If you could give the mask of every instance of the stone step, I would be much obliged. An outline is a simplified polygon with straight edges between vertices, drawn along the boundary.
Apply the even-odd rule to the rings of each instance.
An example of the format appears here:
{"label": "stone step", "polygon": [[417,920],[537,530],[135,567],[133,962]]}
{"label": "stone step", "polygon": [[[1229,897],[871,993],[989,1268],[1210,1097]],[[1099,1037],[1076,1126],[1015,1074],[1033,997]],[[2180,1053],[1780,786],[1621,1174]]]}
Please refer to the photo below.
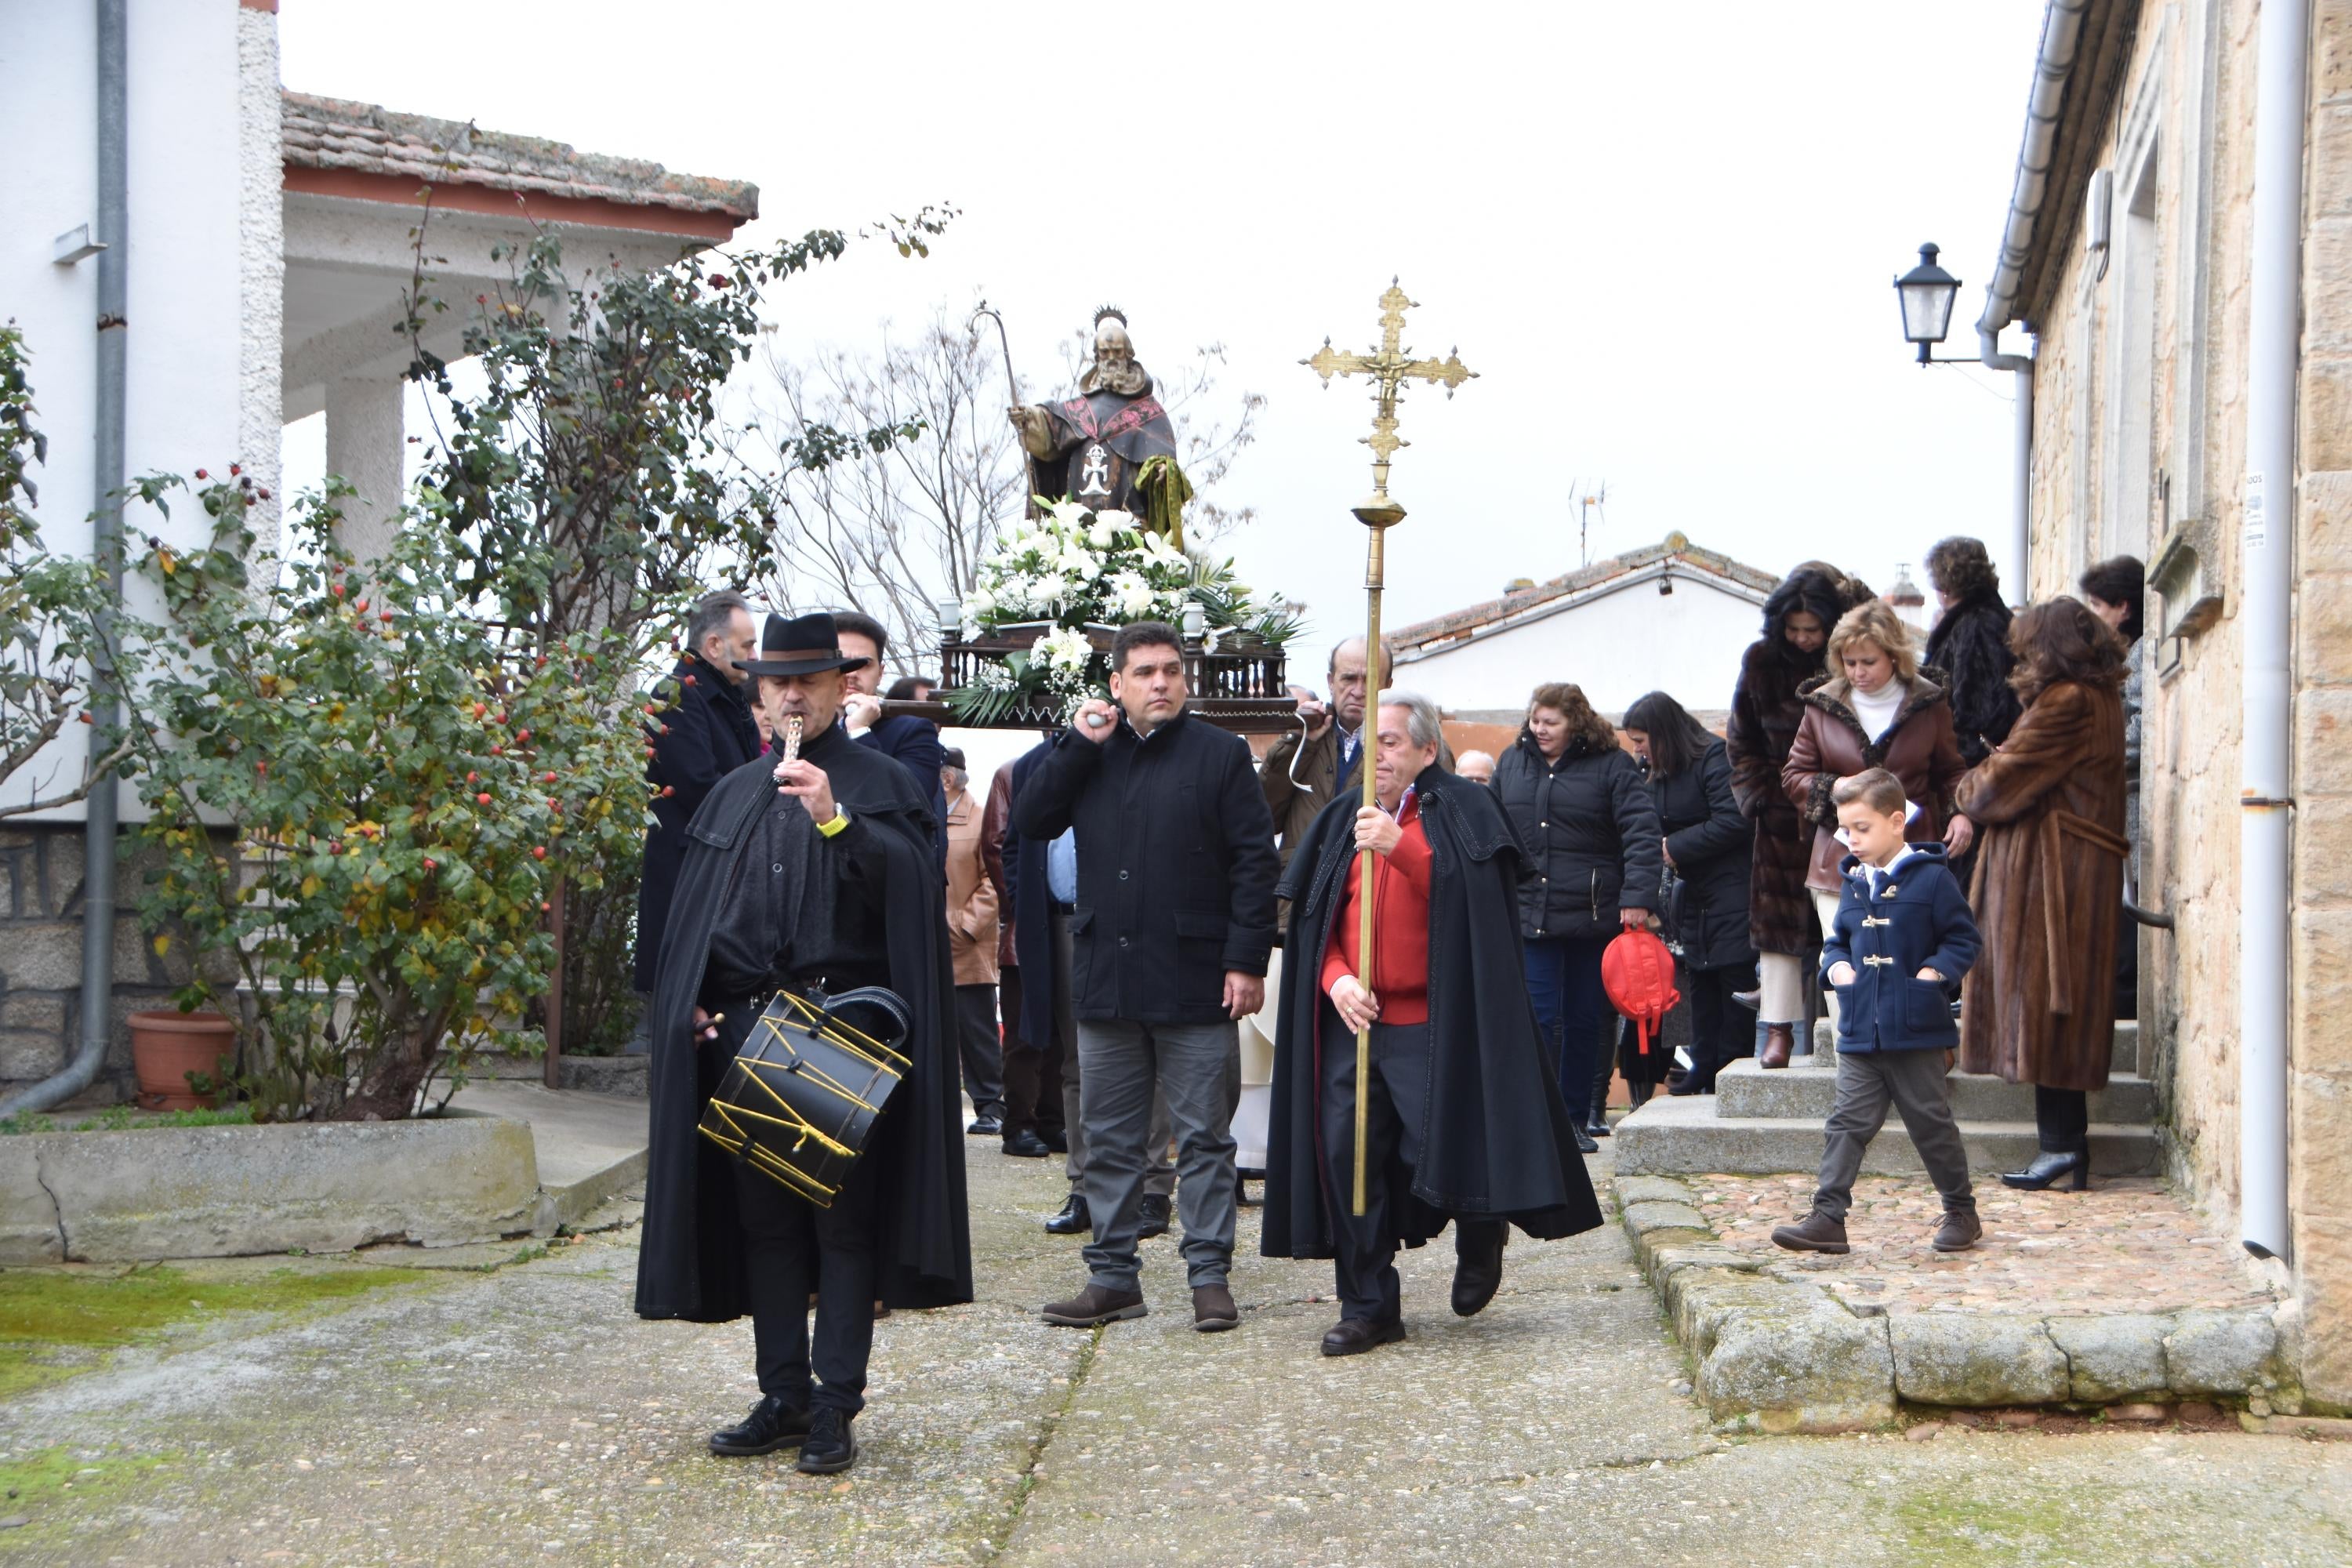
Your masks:
{"label": "stone step", "polygon": [[[1822,1119],[1717,1116],[1709,1098],[1659,1095],[1616,1124],[1613,1139],[1614,1169],[1618,1174],[1760,1173],[1815,1171],[1823,1152]],[[2093,1175],[2156,1174],[2161,1169],[2160,1148],[2153,1127],[2094,1121],[2090,1129]],[[1982,1173],[2021,1168],[2032,1159],[2038,1149],[2035,1127],[2031,1121],[1962,1121],[1960,1126],[1972,1169]],[[1916,1173],[1923,1168],[1898,1117],[1892,1115],[1865,1154],[1862,1172],[1874,1174]]]}
{"label": "stone step", "polygon": [[[2115,1074],[2137,1074],[2140,1072],[2139,1028],[2136,1021],[2117,1021],[2114,1026],[2114,1042],[2111,1054],[2111,1072]],[[1833,1048],[1833,1033],[1830,1021],[1824,1017],[1816,1020],[1814,1027],[1815,1058],[1825,1058]]]}
{"label": "stone step", "polygon": [[[1803,1120],[1817,1124],[1827,1119],[1833,1102],[1835,1072],[1828,1063],[1767,1071],[1750,1058],[1726,1067],[1717,1076],[1716,1110],[1719,1117]],[[1995,1076],[1955,1073],[1948,1079],[1955,1113],[1962,1121],[2032,1121],[2034,1114],[2034,1090],[2031,1084],[2009,1084]],[[2089,1096],[2090,1117],[2095,1122],[2144,1126],[2154,1121],[2153,1086],[2133,1075],[2112,1076],[2107,1089]]]}

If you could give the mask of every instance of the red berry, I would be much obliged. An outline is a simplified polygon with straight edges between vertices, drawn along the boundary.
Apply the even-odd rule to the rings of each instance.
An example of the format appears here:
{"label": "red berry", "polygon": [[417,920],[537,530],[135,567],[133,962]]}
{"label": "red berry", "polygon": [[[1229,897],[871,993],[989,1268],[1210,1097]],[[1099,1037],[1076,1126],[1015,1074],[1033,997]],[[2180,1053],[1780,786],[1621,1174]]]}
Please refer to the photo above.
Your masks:
{"label": "red berry", "polygon": [[194,478],[200,481],[208,479],[209,476],[206,469],[200,468],[194,470]]}
{"label": "red berry", "polygon": [[259,499],[265,500],[270,499],[270,490],[265,487],[257,489],[257,493]]}
{"label": "red berry", "polygon": [[726,274],[715,272],[709,277],[709,286],[715,289],[725,289],[730,285],[730,280]]}
{"label": "red berry", "polygon": [[478,702],[473,705],[474,716],[478,719],[482,718],[488,711],[486,703]]}
{"label": "red berry", "polygon": [[546,805],[551,810],[560,812],[561,808],[559,802],[555,797],[546,797]]}
{"label": "red berry", "polygon": [[330,842],[327,852],[331,856],[339,856],[342,853],[343,846],[340,841]]}
{"label": "red berry", "polygon": [[229,467],[229,472],[232,477],[237,476],[242,472],[240,464],[233,463]]}
{"label": "red berry", "polygon": [[523,729],[517,733],[516,740],[518,745],[523,745],[529,742],[531,732],[529,729]]}
{"label": "red berry", "polygon": [[427,857],[423,861],[423,868],[428,872],[437,869],[437,863],[434,858]]}
{"label": "red berry", "polygon": [[543,773],[542,782],[551,784],[556,782],[558,776],[552,770]]}
{"label": "red berry", "polygon": [[491,796],[488,792],[478,794],[476,797],[478,805],[484,805],[490,804]]}
{"label": "red berry", "polygon": [[542,901],[540,906],[541,911],[544,913],[551,912],[551,904],[546,901]]}
{"label": "red berry", "polygon": [[368,607],[368,600],[363,596],[355,601],[353,608],[359,613],[364,614]]}
{"label": "red berry", "polygon": [[339,599],[344,596],[345,589],[343,584],[339,582],[331,585],[331,594]]}
{"label": "red berry", "polygon": [[681,679],[683,686],[690,688],[698,685],[697,677],[691,674],[688,674]]}
{"label": "red berry", "polygon": [[534,668],[542,668],[548,664],[548,658],[543,655],[536,658]]}
{"label": "red berry", "polygon": [[78,715],[78,721],[82,723],[94,725],[94,719],[90,714],[84,712]]}
{"label": "red berry", "polygon": [[532,852],[534,858],[542,861],[547,858],[548,850],[544,845],[534,847]]}
{"label": "red berry", "polygon": [[674,786],[665,785],[660,792],[661,797],[667,798],[673,797],[675,793]]}
{"label": "red berry", "polygon": [[658,710],[655,705],[648,703],[644,708],[643,711],[649,716],[656,716]]}
{"label": "red berry", "polygon": [[495,721],[502,726],[508,722],[509,717],[507,710],[502,710],[498,712]]}
{"label": "red berry", "polygon": [[390,623],[394,619],[394,612],[388,607],[378,611],[379,618],[382,622]]}
{"label": "red berry", "polygon": [[467,783],[471,784],[478,783],[479,776],[478,772],[469,771],[467,776]]}
{"label": "red berry", "polygon": [[268,764],[265,761],[257,763],[257,773],[266,777],[268,771]]}
{"label": "red berry", "polygon": [[490,754],[494,756],[504,756],[504,747],[500,744],[494,744],[490,749]]}
{"label": "red berry", "polygon": [[655,757],[656,753],[654,746],[648,744],[644,749],[644,754],[649,759]]}

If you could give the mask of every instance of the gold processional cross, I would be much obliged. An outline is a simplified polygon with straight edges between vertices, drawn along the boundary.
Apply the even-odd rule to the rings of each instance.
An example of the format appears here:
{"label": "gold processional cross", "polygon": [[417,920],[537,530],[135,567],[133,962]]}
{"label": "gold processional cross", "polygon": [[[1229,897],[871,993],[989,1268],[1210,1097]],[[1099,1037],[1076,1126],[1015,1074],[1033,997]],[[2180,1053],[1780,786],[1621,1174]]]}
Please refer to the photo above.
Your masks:
{"label": "gold processional cross", "polygon": [[[1336,351],[1328,336],[1321,350],[1300,363],[1317,371],[1328,391],[1332,375],[1366,374],[1374,384],[1375,414],[1372,435],[1360,439],[1374,450],[1372,495],[1353,509],[1354,516],[1370,529],[1366,582],[1367,598],[1366,664],[1368,700],[1375,700],[1388,675],[1380,659],[1381,596],[1384,580],[1384,533],[1405,515],[1404,509],[1388,495],[1387,481],[1394,452],[1410,444],[1398,436],[1397,406],[1403,383],[1409,379],[1444,384],[1449,400],[1463,383],[1477,374],[1465,366],[1454,350],[1445,360],[1413,359],[1402,344],[1405,310],[1416,307],[1394,279],[1381,298],[1382,335],[1380,352],[1369,354]],[[1355,1215],[1364,1215],[1367,1205],[1366,1156],[1370,1046],[1369,1026],[1358,1030],[1352,1205]],[[1373,988],[1375,853],[1368,849],[1360,856],[1359,982],[1369,994]],[[1375,769],[1370,757],[1360,763],[1362,807],[1378,807]]]}

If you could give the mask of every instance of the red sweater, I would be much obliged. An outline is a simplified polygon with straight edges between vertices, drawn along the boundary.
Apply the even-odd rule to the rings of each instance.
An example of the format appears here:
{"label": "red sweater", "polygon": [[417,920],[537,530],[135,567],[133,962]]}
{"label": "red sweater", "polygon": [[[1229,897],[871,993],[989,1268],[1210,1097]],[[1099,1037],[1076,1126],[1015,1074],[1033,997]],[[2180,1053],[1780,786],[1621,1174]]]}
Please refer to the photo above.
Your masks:
{"label": "red sweater", "polygon": [[[1374,962],[1370,988],[1379,1001],[1381,1023],[1410,1025],[1427,1022],[1429,910],[1432,854],[1420,818],[1417,793],[1408,792],[1399,816],[1403,836],[1389,855],[1375,857],[1374,912]],[[1351,865],[1339,907],[1332,939],[1322,967],[1321,984],[1326,995],[1339,978],[1359,973],[1361,870]]]}

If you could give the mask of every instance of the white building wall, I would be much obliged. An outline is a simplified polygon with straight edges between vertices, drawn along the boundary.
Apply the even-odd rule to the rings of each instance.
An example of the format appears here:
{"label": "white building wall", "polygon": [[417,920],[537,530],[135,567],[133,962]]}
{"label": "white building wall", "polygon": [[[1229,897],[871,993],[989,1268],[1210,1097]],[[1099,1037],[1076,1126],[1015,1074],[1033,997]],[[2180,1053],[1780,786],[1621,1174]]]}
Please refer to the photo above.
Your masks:
{"label": "white building wall", "polygon": [[1760,603],[1677,571],[1672,595],[1660,595],[1654,573],[1547,616],[1415,658],[1411,652],[1400,655],[1396,684],[1433,698],[1450,712],[1521,712],[1533,688],[1549,680],[1579,684],[1596,709],[1615,715],[1649,690],[1663,689],[1693,710],[1728,709],[1742,651],[1759,634]]}
{"label": "white building wall", "polygon": [[[131,0],[128,6],[129,160],[127,475],[224,468],[232,460],[257,460],[275,472],[276,410],[247,411],[248,291],[240,271],[249,197],[242,160],[248,132],[241,113],[240,49],[243,34],[276,19],[222,1]],[[94,494],[96,258],[66,268],[52,261],[54,237],[96,219],[96,25],[93,6],[47,0],[0,1],[0,145],[13,150],[0,166],[0,310],[21,325],[30,350],[39,426],[49,435],[48,462],[36,470],[43,538],[58,552],[87,553]],[[166,519],[141,508],[125,513],[128,536],[201,540],[208,521],[197,507],[181,505]],[[87,729],[72,724],[53,752],[1,787],[21,800],[39,775],[78,772]],[[132,587],[133,610],[154,607]],[[275,325],[268,384],[275,391]]]}

